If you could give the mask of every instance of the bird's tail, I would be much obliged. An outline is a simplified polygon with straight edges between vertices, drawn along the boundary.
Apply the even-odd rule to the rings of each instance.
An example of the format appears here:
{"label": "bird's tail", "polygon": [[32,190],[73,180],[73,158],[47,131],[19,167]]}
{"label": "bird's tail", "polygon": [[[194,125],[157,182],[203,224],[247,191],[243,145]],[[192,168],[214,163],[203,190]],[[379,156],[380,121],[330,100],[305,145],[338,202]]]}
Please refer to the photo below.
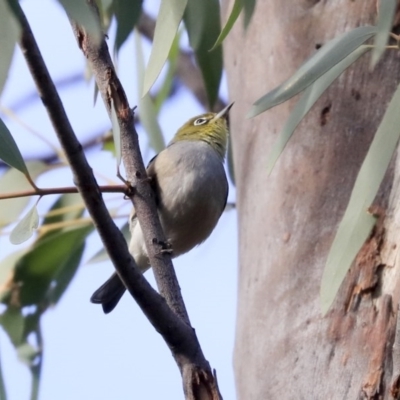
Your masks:
{"label": "bird's tail", "polygon": [[123,295],[126,289],[119,277],[115,272],[107,281],[94,292],[90,299],[91,302],[97,304],[101,304],[103,309],[104,313],[110,313],[115,307]]}

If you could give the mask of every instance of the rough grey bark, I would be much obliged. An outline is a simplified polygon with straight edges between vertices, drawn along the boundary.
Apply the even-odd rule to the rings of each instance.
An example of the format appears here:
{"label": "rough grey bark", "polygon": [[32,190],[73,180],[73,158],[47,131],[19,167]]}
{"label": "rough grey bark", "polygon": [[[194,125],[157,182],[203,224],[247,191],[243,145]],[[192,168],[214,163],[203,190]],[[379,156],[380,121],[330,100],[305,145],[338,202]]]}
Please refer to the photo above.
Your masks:
{"label": "rough grey bark", "polygon": [[[246,120],[245,115],[254,101],[286,79],[323,43],[347,30],[376,22],[376,0],[296,1],[277,0],[273,1],[258,1],[252,22],[246,34],[239,23],[227,38],[224,49],[230,97],[236,103],[230,119],[237,189],[237,204],[239,219],[239,287],[238,314],[234,362],[238,399],[326,399],[391,398],[398,393],[400,362],[391,350],[395,341],[397,307],[400,291],[400,271],[396,245],[400,234],[399,187],[399,164],[393,160],[394,174],[388,174],[373,211],[380,217],[376,228],[357,258],[341,289],[333,308],[326,317],[321,317],[319,295],[322,273],[330,246],[349,199],[354,182],[369,145],[400,78],[399,55],[396,51],[388,52],[373,73],[369,72],[369,56],[365,57],[343,75],[328,90],[298,128],[270,176],[266,175],[266,158],[294,103],[285,103],[251,120]],[[225,15],[230,2],[224,1]]]}

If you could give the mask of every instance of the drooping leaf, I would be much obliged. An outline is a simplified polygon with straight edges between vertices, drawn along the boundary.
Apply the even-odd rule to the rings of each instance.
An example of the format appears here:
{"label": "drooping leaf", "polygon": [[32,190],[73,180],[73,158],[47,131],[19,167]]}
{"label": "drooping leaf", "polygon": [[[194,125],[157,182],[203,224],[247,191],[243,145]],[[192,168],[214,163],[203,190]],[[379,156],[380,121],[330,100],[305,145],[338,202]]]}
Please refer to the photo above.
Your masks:
{"label": "drooping leaf", "polygon": [[101,0],[96,4],[103,10],[108,10],[111,6],[114,3],[118,3],[118,0]]}
{"label": "drooping leaf", "polygon": [[242,10],[244,5],[243,0],[235,0],[233,7],[229,16],[221,32],[216,41],[211,49],[211,51],[213,50],[222,43],[229,33],[240,14]]}
{"label": "drooping leaf", "polygon": [[46,296],[49,303],[52,305],[56,304],[60,299],[71,282],[80,264],[85,246],[84,241],[80,246],[75,249],[74,253],[70,255],[69,259],[54,277],[52,284]]}
{"label": "drooping leaf", "polygon": [[0,0],[0,49],[1,54],[0,61],[0,96],[2,92],[7,78],[13,55],[16,43],[19,38],[21,31],[20,25],[8,4],[7,0]]}
{"label": "drooping leaf", "polygon": [[400,85],[399,85],[390,103],[380,124],[363,163],[353,188],[350,200],[331,247],[323,274],[320,294],[321,298],[322,314],[326,313],[332,304],[341,285],[354,259],[370,233],[375,221],[374,217],[368,214],[367,210],[371,205],[377,193],[397,145],[400,134],[400,115],[399,111],[400,103]]}
{"label": "drooping leaf", "polygon": [[95,41],[100,42],[102,34],[99,22],[95,14],[86,1],[78,0],[58,0],[70,18],[77,23],[83,27],[92,37]]}
{"label": "drooping leaf", "polygon": [[20,308],[14,307],[8,307],[0,316],[0,323],[3,328],[8,335],[10,339],[14,346],[17,346],[21,344],[23,340],[24,328],[24,316],[23,316]]}
{"label": "drooping leaf", "polygon": [[365,46],[361,46],[344,59],[319,78],[310,86],[306,89],[292,111],[283,128],[273,146],[270,153],[267,158],[267,174],[270,174],[275,164],[292,135],[297,126],[319,98],[340,74],[353,63],[362,55],[370,49],[370,47]]}
{"label": "drooping leaf", "polygon": [[39,222],[39,218],[37,210],[37,202],[31,209],[18,223],[11,232],[10,237],[10,242],[15,245],[20,244],[26,241],[31,238],[34,232],[38,228]]}
{"label": "drooping leaf", "polygon": [[147,94],[159,75],[167,59],[175,38],[187,4],[187,0],[162,0],[159,13],[156,24],[152,48],[149,61],[144,75],[144,79],[142,97]]}
{"label": "drooping leaf", "polygon": [[164,79],[162,84],[155,98],[154,103],[155,111],[158,116],[161,107],[170,94],[172,87],[178,60],[180,52],[179,45],[181,36],[178,32],[171,47],[168,57],[168,61],[167,72]]}
{"label": "drooping leaf", "polygon": [[148,93],[143,97],[139,96],[142,92],[142,86],[144,70],[144,59],[140,35],[135,29],[136,58],[137,62],[136,66],[138,77],[139,103],[138,112],[141,124],[142,124],[149,138],[150,145],[157,153],[162,150],[165,146],[164,138],[159,124],[157,118],[157,114],[152,100]]}
{"label": "drooping leaf", "polygon": [[10,132],[4,123],[0,118],[0,159],[12,167],[18,170],[24,174],[24,175],[28,175],[28,170],[22,156],[16,143]]}
{"label": "drooping leaf", "polygon": [[[13,286],[14,268],[19,259],[24,255],[27,250],[23,249],[10,254],[6,257],[0,261],[0,302],[5,303],[12,303],[13,299],[9,298],[12,292]],[[15,306],[20,304],[11,304]]]}
{"label": "drooping leaf", "polygon": [[81,251],[82,245],[89,233],[93,230],[93,226],[91,225],[59,233],[43,240],[39,240],[32,248],[19,259],[15,268],[14,281],[16,285],[14,296],[18,298],[19,302],[22,306],[38,304],[46,300],[53,281],[61,272],[65,268],[70,267],[71,259],[76,262],[75,255]]}
{"label": "drooping leaf", "polygon": [[251,21],[254,11],[256,3],[256,0],[243,0],[244,2],[244,26],[246,30]]}
{"label": "drooping leaf", "polygon": [[190,44],[195,52],[196,61],[201,71],[207,94],[209,108],[212,109],[218,97],[223,65],[222,58],[222,50],[221,46],[217,47],[213,51],[209,51],[212,47],[220,33],[220,4],[218,0],[188,0],[188,2],[184,16],[184,22],[188,33]]}
{"label": "drooping leaf", "polygon": [[356,28],[333,39],[323,46],[309,59],[286,81],[256,101],[246,117],[251,118],[289,99],[302,91],[312,84],[317,79],[333,67],[348,55],[363,44],[367,40],[376,34],[376,27],[365,26]]}
{"label": "drooping leaf", "polygon": [[389,34],[392,28],[397,4],[397,0],[380,0],[379,3],[378,21],[377,26],[377,33],[374,42],[374,46],[371,57],[371,69],[373,69],[381,57],[384,51],[389,38]]}
{"label": "drooping leaf", "polygon": [[[0,200],[0,228],[16,221],[21,213],[29,203],[30,199],[29,197],[23,197],[21,198],[17,198],[4,200]],[[20,192],[30,190],[31,186],[24,175],[19,171],[13,168],[4,173],[0,178],[0,193],[2,195],[13,192]],[[31,177],[34,179],[50,168],[43,163],[38,161],[27,163]]]}
{"label": "drooping leaf", "polygon": [[128,37],[132,32],[138,21],[142,11],[143,0],[113,0],[113,9],[117,24],[117,29],[115,41],[115,48],[118,53],[121,47]]}

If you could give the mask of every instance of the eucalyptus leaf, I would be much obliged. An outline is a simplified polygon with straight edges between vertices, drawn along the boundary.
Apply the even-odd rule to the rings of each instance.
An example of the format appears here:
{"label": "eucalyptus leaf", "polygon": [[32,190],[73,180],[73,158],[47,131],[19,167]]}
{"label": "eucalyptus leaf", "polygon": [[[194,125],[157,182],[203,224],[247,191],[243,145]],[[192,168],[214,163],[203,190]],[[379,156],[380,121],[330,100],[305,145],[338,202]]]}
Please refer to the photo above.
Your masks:
{"label": "eucalyptus leaf", "polygon": [[14,295],[18,297],[20,304],[23,306],[40,304],[49,300],[47,296],[52,286],[52,282],[62,273],[63,269],[71,267],[71,259],[75,261],[75,255],[81,251],[83,244],[87,237],[93,230],[93,226],[89,225],[67,231],[63,231],[44,240],[40,240],[27,252],[19,259],[15,267],[14,281],[17,288]]}
{"label": "eucalyptus leaf", "polygon": [[244,4],[244,26],[246,30],[249,25],[250,23],[255,9],[256,1],[257,0],[243,0]]}
{"label": "eucalyptus leaf", "polygon": [[6,257],[0,261],[0,301],[3,303],[9,303],[13,287],[13,282],[14,272],[15,266],[19,259],[25,254],[27,250],[23,249],[10,254]]}
{"label": "eucalyptus leaf", "polygon": [[[30,197],[22,197],[12,199],[0,200],[0,228],[16,221],[22,212],[30,202]],[[20,192],[30,190],[31,186],[24,175],[19,171],[13,168],[11,168],[0,177],[0,194],[4,195],[13,192]],[[49,167],[40,161],[35,161],[33,162],[28,162],[27,165],[29,169],[30,176],[34,179],[38,177],[41,174],[49,169]]]}
{"label": "eucalyptus leaf", "polygon": [[135,40],[137,67],[138,80],[139,102],[138,112],[140,121],[144,128],[149,138],[150,145],[157,153],[162,150],[165,146],[164,138],[159,124],[157,118],[157,114],[152,100],[148,94],[140,98],[142,91],[144,68],[144,59],[140,34],[135,29]]}
{"label": "eucalyptus leaf", "polygon": [[28,175],[28,170],[22,156],[16,143],[10,132],[4,123],[0,118],[0,158],[7,164],[23,173],[24,175]]}
{"label": "eucalyptus leaf", "polygon": [[56,304],[60,299],[71,282],[76,273],[81,261],[84,249],[85,249],[85,244],[84,242],[79,245],[69,257],[57,274],[55,275],[51,286],[46,296],[49,303],[52,305]]}
{"label": "eucalyptus leaf", "polygon": [[179,25],[181,21],[187,4],[187,0],[162,0],[156,24],[152,48],[149,61],[144,75],[144,79],[142,97],[147,94],[159,75],[167,59],[175,37],[178,31]]}
{"label": "eucalyptus leaf", "polygon": [[[1,51],[0,64],[0,94],[2,93],[8,74],[12,59],[16,42],[18,41],[21,31],[20,25],[9,6],[7,0],[0,0],[0,47]],[[1,139],[1,132],[0,134],[0,141]]]}
{"label": "eucalyptus leaf", "polygon": [[378,21],[377,26],[377,33],[374,42],[374,46],[371,57],[371,69],[373,69],[381,57],[384,51],[389,38],[389,34],[392,28],[393,24],[393,20],[396,12],[397,0],[380,0],[379,3]]}
{"label": "eucalyptus leaf", "polygon": [[10,237],[10,242],[15,245],[20,244],[26,241],[32,237],[34,231],[37,230],[39,223],[39,216],[37,210],[37,202],[31,209],[18,223],[11,232]]}
{"label": "eucalyptus leaf", "polygon": [[380,124],[363,163],[353,188],[350,200],[331,247],[323,274],[320,294],[322,311],[323,315],[329,310],[344,279],[351,265],[374,225],[374,217],[368,214],[367,210],[371,205],[375,198],[390,161],[396,149],[400,133],[400,115],[399,111],[400,105],[400,86],[399,84]]}
{"label": "eucalyptus leaf", "polygon": [[0,323],[5,331],[8,335],[12,343],[16,347],[22,343],[24,331],[24,316],[23,316],[20,308],[14,307],[8,307],[0,316]]}
{"label": "eucalyptus leaf", "polygon": [[134,27],[136,26],[142,11],[143,0],[114,0],[112,4],[113,5],[113,9],[117,24],[117,30],[115,40],[115,48],[117,53],[128,37],[133,31]]}
{"label": "eucalyptus leaf", "polygon": [[347,68],[371,48],[367,46],[360,46],[340,62],[319,78],[310,86],[305,90],[298,102],[297,102],[272,148],[267,158],[267,174],[271,173],[274,166],[292,135],[297,126],[319,98],[325,91],[337,78]]}
{"label": "eucalyptus leaf", "polygon": [[70,18],[78,24],[84,27],[85,30],[91,35],[93,39],[99,43],[102,37],[102,34],[99,22],[91,7],[90,7],[86,1],[78,0],[58,0]]}
{"label": "eucalyptus leaf", "polygon": [[219,90],[222,74],[223,63],[222,56],[222,49],[220,45],[212,51],[209,51],[219,36],[221,28],[220,21],[220,4],[218,0],[189,0],[184,15],[184,21],[188,34],[190,44],[195,52],[196,60],[201,72],[206,90],[209,108],[212,109],[218,97]]}
{"label": "eucalyptus leaf", "polygon": [[172,88],[180,52],[179,44],[181,35],[178,32],[171,47],[168,58],[167,72],[160,88],[155,98],[154,102],[154,106],[157,116],[163,104],[170,94]]}
{"label": "eucalyptus leaf", "polygon": [[235,0],[233,7],[229,16],[222,30],[213,46],[210,51],[214,50],[217,46],[221,45],[224,40],[227,36],[231,30],[233,26],[240,14],[242,10],[244,5],[243,0]]}
{"label": "eucalyptus leaf", "polygon": [[251,118],[289,99],[304,90],[324,74],[332,68],[366,41],[376,34],[377,30],[376,27],[366,26],[362,26],[345,33],[331,40],[323,46],[309,59],[286,81],[256,101],[246,117]]}

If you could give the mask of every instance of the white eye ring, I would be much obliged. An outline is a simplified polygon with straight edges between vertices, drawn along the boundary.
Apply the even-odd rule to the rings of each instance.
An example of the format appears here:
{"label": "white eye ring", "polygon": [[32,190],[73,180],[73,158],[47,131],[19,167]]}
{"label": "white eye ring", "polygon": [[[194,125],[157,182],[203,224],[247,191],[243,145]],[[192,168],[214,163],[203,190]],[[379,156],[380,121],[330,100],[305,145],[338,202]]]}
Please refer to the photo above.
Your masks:
{"label": "white eye ring", "polygon": [[208,120],[205,118],[201,117],[197,119],[194,122],[194,126],[202,125],[206,123],[207,123]]}

